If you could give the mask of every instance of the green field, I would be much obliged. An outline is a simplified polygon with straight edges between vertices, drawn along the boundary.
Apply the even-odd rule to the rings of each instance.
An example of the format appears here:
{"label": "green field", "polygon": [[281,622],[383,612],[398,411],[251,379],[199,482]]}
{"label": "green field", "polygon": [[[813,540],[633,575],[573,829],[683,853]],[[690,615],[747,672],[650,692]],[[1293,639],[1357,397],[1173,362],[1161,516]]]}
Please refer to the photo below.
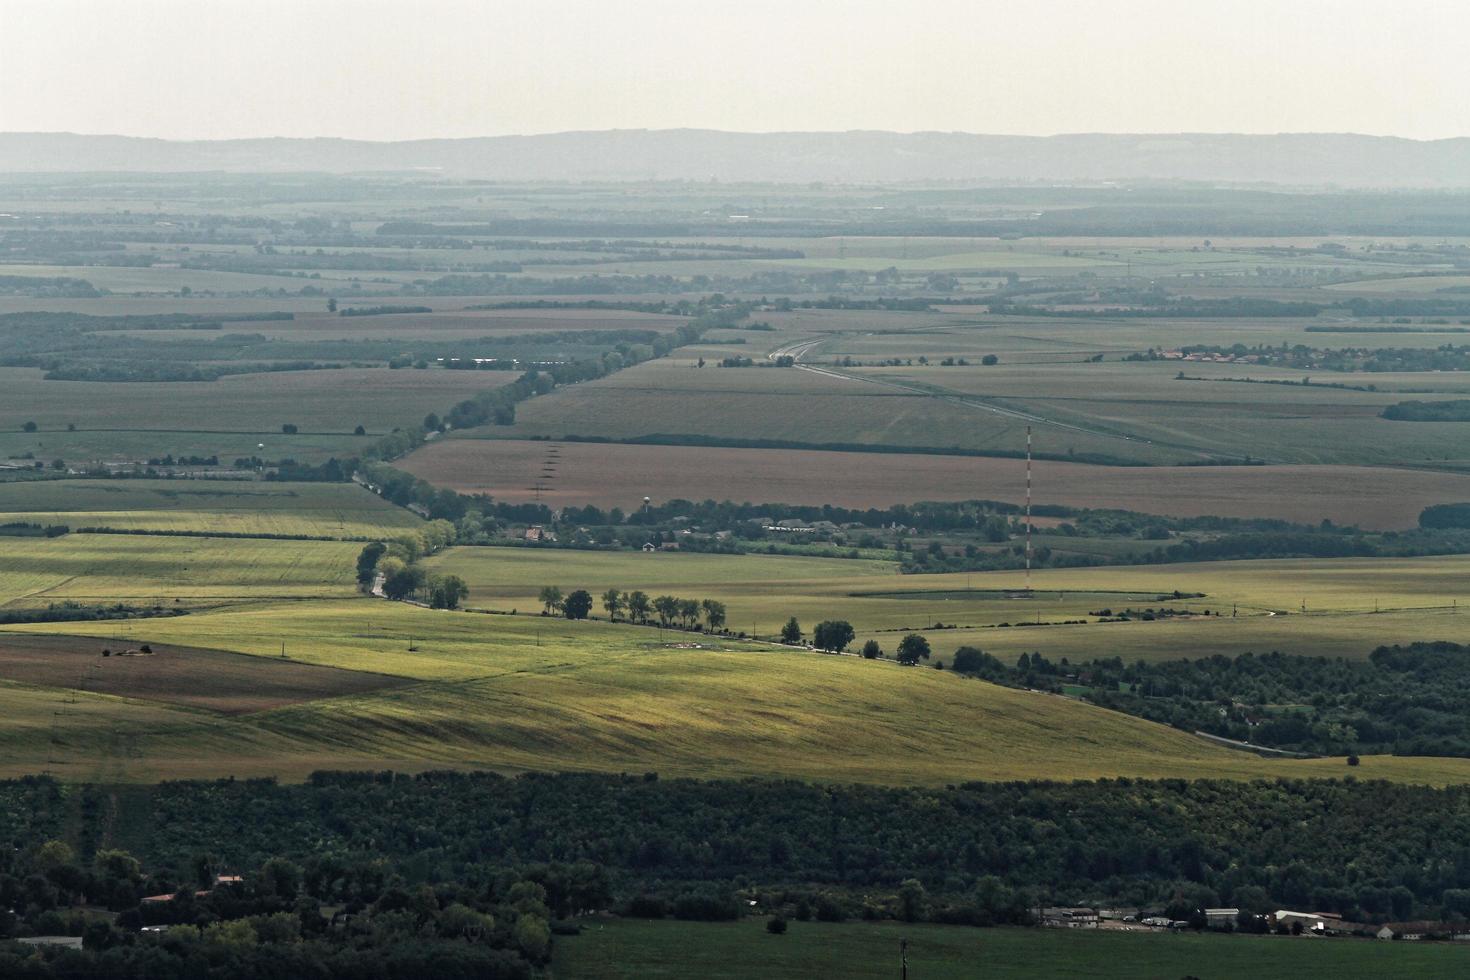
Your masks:
{"label": "green field", "polygon": [[[807,631],[822,619],[848,619],[859,632],[858,643],[872,636],[890,653],[905,630],[924,630],[940,657],[965,644],[1012,657],[1033,650],[1074,660],[1107,657],[1158,659],[1271,651],[1362,658],[1380,644],[1461,638],[1470,627],[1470,592],[1464,585],[1470,559],[1460,556],[1401,559],[1306,559],[1036,570],[1028,597],[1019,571],[897,576],[894,564],[876,561],[776,557],[588,552],[457,547],[432,560],[432,568],[461,575],[470,585],[470,606],[502,610],[538,608],[535,596],[543,585],[587,589],[596,596],[609,587],[725,601],[731,629],[772,638],[789,616],[796,616]],[[1202,614],[1150,622],[1098,623],[1093,612],[1160,606]],[[1017,625],[1087,619],[1087,625]],[[1203,594],[1200,598],[1172,598],[1174,592]],[[929,630],[937,622],[951,628]]]}
{"label": "green field", "polygon": [[[513,380],[512,373],[352,368],[226,376],[211,382],[96,382],[43,380],[40,371],[23,368],[0,368],[0,385],[7,393],[0,401],[0,458],[28,453],[46,462],[59,457],[74,465],[139,460],[166,455],[217,455],[226,466],[237,457],[293,458],[316,462],[330,455],[347,456],[362,452],[375,436],[421,420],[430,412],[441,413],[463,398]],[[36,421],[39,431],[30,434],[20,430],[27,421]],[[297,425],[298,435],[282,434],[284,424]],[[352,435],[360,424],[370,437]]]}
{"label": "green field", "polygon": [[422,521],[411,512],[392,505],[357,485],[309,483],[157,480],[70,480],[0,483],[0,522],[17,521],[85,527],[104,527],[124,530],[287,535],[350,539],[389,536],[417,527]]}
{"label": "green field", "polygon": [[887,978],[898,976],[901,941],[907,940],[909,976],[916,978],[1034,978],[1073,977],[1175,980],[1186,975],[1200,978],[1289,976],[1309,980],[1403,976],[1446,978],[1462,976],[1470,966],[1470,951],[1444,944],[1390,943],[1369,940],[1108,932],[1067,930],[977,929],[920,924],[791,922],[785,936],[767,935],[763,919],[718,924],[632,920],[588,920],[579,936],[557,939],[554,968],[558,980],[622,980],[699,975],[717,980],[740,977],[796,978],[815,977]]}
{"label": "green field", "polygon": [[[64,747],[47,746],[37,732],[14,732],[5,748],[7,774],[50,767],[73,778],[107,778],[145,780],[161,778],[187,758],[185,771],[194,775],[273,774],[295,779],[315,768],[456,766],[516,770],[645,771],[697,777],[771,775],[844,782],[936,784],[972,779],[1089,778],[1118,775],[1241,778],[1338,775],[1342,760],[1274,761],[1214,746],[1172,729],[1055,696],[1008,689],[934,670],[902,668],[890,662],[831,656],[659,633],[656,629],[520,617],[437,612],[367,599],[282,604],[121,623],[68,623],[6,628],[13,633],[87,635],[130,646],[149,641],[236,651],[321,665],[418,679],[421,683],[223,718],[203,712],[170,712],[167,726],[158,722],[158,704],[83,694],[76,709],[98,719],[93,727],[67,735]],[[1369,757],[1358,772],[1386,779],[1439,784],[1470,780],[1470,760]],[[3,694],[46,724],[44,705],[65,702],[64,691],[12,685]]]}
{"label": "green field", "polygon": [[211,604],[229,600],[277,598],[303,599],[349,596],[355,592],[354,561],[361,546],[347,542],[293,541],[73,533],[59,538],[0,538],[4,559],[0,566],[0,606],[36,606],[58,601]]}

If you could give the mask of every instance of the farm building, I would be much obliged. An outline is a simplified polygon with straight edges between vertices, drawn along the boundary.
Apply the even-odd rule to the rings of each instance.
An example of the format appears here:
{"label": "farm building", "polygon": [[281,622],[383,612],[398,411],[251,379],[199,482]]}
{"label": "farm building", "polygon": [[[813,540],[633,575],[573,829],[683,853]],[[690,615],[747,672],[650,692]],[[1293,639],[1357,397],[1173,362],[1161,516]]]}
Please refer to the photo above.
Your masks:
{"label": "farm building", "polygon": [[1273,926],[1283,926],[1294,930],[1298,924],[1302,932],[1326,933],[1330,917],[1319,914],[1286,910],[1278,910],[1270,917],[1270,921]]}
{"label": "farm building", "polygon": [[1436,939],[1470,940],[1470,927],[1461,924],[1423,920],[1385,924],[1373,934],[1379,939],[1410,941],[1418,941]]}
{"label": "farm building", "polygon": [[1206,919],[1206,923],[1209,928],[1229,928],[1234,926],[1238,919],[1240,911],[1238,908],[1207,908],[1203,910]]}
{"label": "farm building", "polygon": [[1043,926],[1058,928],[1087,929],[1098,928],[1100,919],[1098,909],[1077,907],[1043,908],[1042,921]]}

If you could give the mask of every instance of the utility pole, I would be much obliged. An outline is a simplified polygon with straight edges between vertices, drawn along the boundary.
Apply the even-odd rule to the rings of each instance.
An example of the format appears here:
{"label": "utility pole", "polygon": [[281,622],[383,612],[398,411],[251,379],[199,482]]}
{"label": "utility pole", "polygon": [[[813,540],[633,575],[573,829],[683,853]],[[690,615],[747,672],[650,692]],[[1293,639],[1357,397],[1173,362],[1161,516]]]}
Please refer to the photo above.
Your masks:
{"label": "utility pole", "polygon": [[1025,589],[1029,596],[1031,589],[1032,542],[1032,428],[1028,425],[1026,429],[1026,485],[1025,508],[1026,526],[1025,549]]}
{"label": "utility pole", "polygon": [[908,974],[907,953],[908,939],[902,938],[900,944],[901,966],[901,980],[907,980]]}

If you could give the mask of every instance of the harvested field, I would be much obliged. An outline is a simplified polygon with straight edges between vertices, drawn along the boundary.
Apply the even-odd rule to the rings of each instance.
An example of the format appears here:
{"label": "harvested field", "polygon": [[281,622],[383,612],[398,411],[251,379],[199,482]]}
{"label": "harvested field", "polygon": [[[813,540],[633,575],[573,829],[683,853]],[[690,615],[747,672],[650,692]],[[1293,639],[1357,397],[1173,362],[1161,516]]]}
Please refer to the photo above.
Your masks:
{"label": "harvested field", "polygon": [[[400,463],[403,468],[435,484],[465,492],[484,492],[510,502],[540,501],[554,507],[591,504],[635,508],[647,494],[657,501],[675,499],[877,507],[926,500],[988,499],[1021,502],[1025,496],[1023,460],[955,456],[465,439],[430,444]],[[1470,476],[1403,469],[1346,466],[1120,467],[1041,461],[1034,464],[1036,503],[1119,509],[1175,516],[1271,517],[1315,524],[1323,519],[1375,529],[1400,529],[1415,526],[1420,511],[1429,504],[1470,500]],[[542,476],[550,447],[558,447],[559,462],[553,475]]]}
{"label": "harvested field", "polygon": [[[368,693],[411,683],[406,678],[184,646],[149,644],[152,653],[140,653],[137,646],[90,637],[29,635],[0,633],[0,678],[21,683],[152,701],[228,714],[245,714],[323,698]],[[102,657],[102,648],[111,648],[112,656]]]}

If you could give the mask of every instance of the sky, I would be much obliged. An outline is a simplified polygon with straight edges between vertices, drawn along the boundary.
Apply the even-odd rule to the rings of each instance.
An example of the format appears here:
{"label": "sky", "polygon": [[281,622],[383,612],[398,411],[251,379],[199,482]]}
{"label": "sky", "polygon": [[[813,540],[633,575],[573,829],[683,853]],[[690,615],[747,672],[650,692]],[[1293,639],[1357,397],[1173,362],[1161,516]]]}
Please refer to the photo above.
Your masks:
{"label": "sky", "polygon": [[1354,132],[1425,139],[1470,135],[1469,1],[1460,0],[987,0],[161,0],[0,0],[0,131],[61,131],[197,139],[273,136],[330,136],[379,140],[542,133],[570,130],[693,127],[741,131],[882,129],[1045,135],[1070,132]]}

